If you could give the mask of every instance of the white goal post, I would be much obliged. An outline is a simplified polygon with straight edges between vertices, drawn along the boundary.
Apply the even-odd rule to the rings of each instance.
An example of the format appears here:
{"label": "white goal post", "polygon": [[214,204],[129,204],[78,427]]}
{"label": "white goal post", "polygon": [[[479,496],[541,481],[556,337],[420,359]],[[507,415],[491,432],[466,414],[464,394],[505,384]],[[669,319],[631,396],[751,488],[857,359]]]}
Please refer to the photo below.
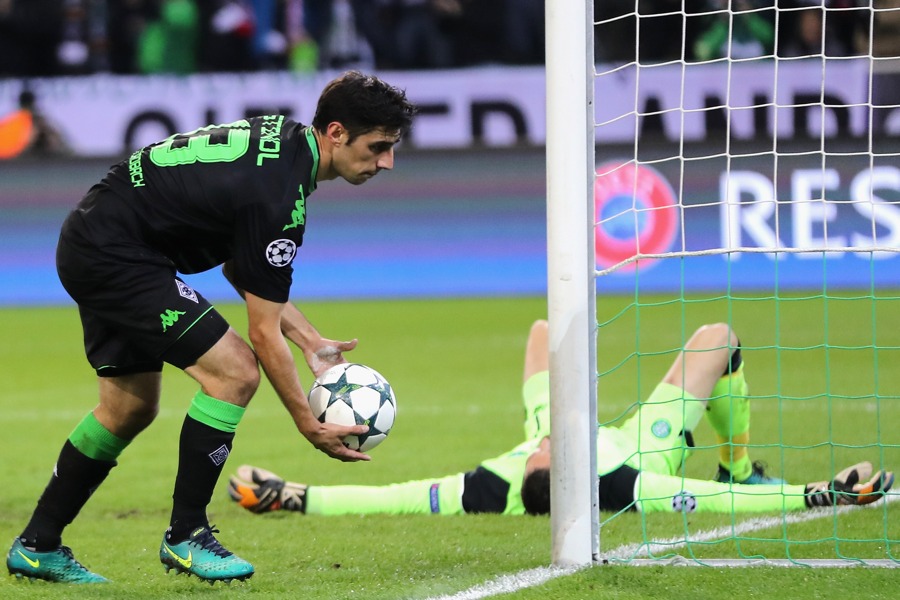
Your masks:
{"label": "white goal post", "polygon": [[593,0],[555,0],[546,2],[547,178],[548,295],[552,434],[551,495],[552,562],[559,566],[589,565],[599,555],[599,513],[596,461],[597,386],[596,351],[595,261],[593,247],[594,126],[593,101],[594,52],[593,45]]}

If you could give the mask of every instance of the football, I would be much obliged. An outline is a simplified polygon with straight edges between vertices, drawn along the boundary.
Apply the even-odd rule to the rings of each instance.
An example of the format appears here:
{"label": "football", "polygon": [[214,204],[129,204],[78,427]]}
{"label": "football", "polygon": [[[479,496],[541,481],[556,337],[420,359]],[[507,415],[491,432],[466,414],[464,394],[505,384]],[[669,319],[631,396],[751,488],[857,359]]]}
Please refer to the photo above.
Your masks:
{"label": "football", "polygon": [[330,368],[315,380],[309,394],[309,404],[313,413],[320,422],[342,425],[369,425],[368,433],[358,436],[352,435],[344,438],[344,444],[349,448],[365,452],[379,445],[386,437],[393,426],[396,415],[396,400],[392,387],[380,373],[364,365],[353,363],[343,363]]}

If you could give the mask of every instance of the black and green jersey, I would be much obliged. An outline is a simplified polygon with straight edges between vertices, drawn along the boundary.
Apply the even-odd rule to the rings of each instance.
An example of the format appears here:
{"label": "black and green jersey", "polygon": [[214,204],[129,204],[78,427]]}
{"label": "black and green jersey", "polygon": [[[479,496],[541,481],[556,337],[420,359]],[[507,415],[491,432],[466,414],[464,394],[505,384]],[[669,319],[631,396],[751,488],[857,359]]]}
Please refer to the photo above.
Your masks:
{"label": "black and green jersey", "polygon": [[203,127],[188,133],[178,134],[141,149],[113,167],[76,208],[78,229],[82,240],[140,262],[155,259],[142,250],[148,247],[168,259],[179,272],[189,274],[207,270],[233,259],[235,284],[253,294],[274,302],[287,302],[292,279],[292,262],[305,231],[307,196],[315,190],[319,151],[312,129],[278,115],[242,119],[233,123]]}

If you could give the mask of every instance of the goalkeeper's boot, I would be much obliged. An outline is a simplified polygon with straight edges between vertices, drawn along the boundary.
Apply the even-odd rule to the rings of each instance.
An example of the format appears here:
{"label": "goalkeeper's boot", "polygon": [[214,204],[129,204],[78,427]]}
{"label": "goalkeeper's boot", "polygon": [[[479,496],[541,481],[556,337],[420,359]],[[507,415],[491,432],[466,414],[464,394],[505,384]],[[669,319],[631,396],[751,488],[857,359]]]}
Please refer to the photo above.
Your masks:
{"label": "goalkeeper's boot", "polygon": [[160,559],[166,570],[175,569],[177,573],[192,574],[212,584],[219,580],[228,583],[234,580],[245,580],[253,575],[254,567],[248,562],[224,548],[214,536],[219,531],[207,525],[194,530],[186,540],[178,542],[169,539],[170,530],[164,536],[160,550]]}
{"label": "goalkeeper's boot", "polygon": [[864,505],[872,503],[883,497],[892,487],[894,480],[894,473],[880,470],[876,473],[872,473],[872,465],[868,462],[862,462],[842,470],[831,482],[819,482],[807,484],[805,491],[805,502],[807,507],[826,507],[838,505]]}
{"label": "goalkeeper's boot", "polygon": [[783,479],[771,476],[766,473],[766,466],[762,463],[758,461],[752,464],[751,474],[746,478],[742,480],[734,480],[729,470],[720,464],[715,481],[722,483],[735,483],[745,485],[782,485],[786,483]]}
{"label": "goalkeeper's boot", "polygon": [[293,482],[287,482],[276,474],[261,468],[243,464],[229,480],[228,493],[232,499],[251,512],[258,513],[280,510],[296,511],[305,513],[307,485]]}
{"label": "goalkeeper's boot", "polygon": [[16,538],[7,555],[7,566],[10,574],[19,578],[40,579],[52,582],[71,583],[99,583],[108,582],[106,578],[90,571],[75,559],[71,549],[66,546],[61,546],[54,551],[40,552],[30,549],[23,544],[20,538]]}

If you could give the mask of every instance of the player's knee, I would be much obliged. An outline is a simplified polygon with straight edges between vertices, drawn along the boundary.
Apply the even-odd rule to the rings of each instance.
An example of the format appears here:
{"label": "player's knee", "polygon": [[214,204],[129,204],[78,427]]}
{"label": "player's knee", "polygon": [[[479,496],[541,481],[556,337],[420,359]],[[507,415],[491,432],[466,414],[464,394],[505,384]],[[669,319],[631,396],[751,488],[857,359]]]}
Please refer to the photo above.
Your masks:
{"label": "player's knee", "polygon": [[228,387],[233,390],[235,395],[240,399],[242,404],[246,405],[258,389],[261,380],[260,371],[255,356],[251,351],[249,359],[238,361],[234,368],[230,370],[229,375],[230,380]]}
{"label": "player's knee", "polygon": [[138,406],[132,411],[131,420],[134,426],[142,430],[149,426],[159,414],[159,403],[143,404]]}
{"label": "player's knee", "polygon": [[95,415],[104,427],[114,435],[123,439],[129,440],[133,439],[154,421],[159,412],[159,403],[139,403],[105,402],[101,399],[100,405],[95,410]]}
{"label": "player's knee", "polygon": [[697,348],[719,348],[727,346],[735,347],[737,343],[737,337],[727,323],[721,322],[704,325],[698,328],[693,336],[694,346]]}
{"label": "player's knee", "polygon": [[242,406],[246,406],[258,388],[260,381],[260,373],[256,356],[250,347],[236,336],[233,340],[230,337],[221,341],[195,364],[186,369],[187,373],[196,379],[207,393],[214,398]]}

